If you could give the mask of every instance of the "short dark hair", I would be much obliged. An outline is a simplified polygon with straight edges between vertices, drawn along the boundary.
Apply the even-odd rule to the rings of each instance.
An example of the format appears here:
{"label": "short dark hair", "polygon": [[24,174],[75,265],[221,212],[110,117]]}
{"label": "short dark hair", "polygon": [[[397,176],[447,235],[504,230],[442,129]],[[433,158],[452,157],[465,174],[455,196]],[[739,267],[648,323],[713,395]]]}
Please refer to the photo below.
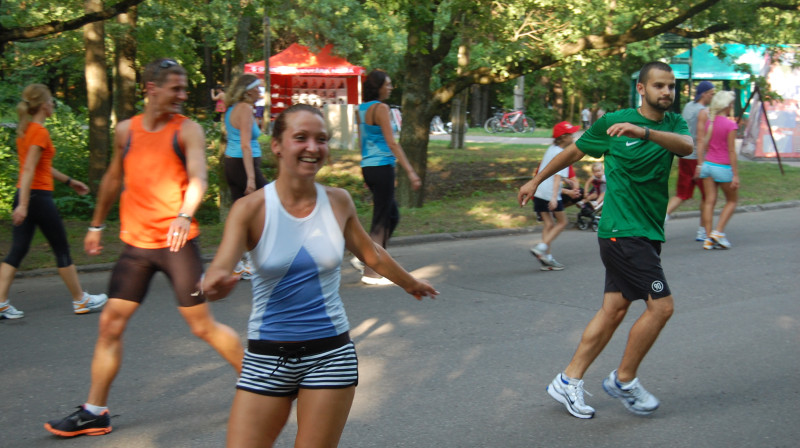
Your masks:
{"label": "short dark hair", "polygon": [[380,69],[373,69],[367,76],[364,82],[362,96],[364,102],[374,101],[379,99],[379,91],[388,77],[388,73]]}
{"label": "short dark hair", "polygon": [[176,60],[169,58],[160,58],[146,65],[143,71],[142,78],[142,83],[145,87],[148,82],[152,82],[159,86],[163,84],[169,74],[186,75],[186,71]]}
{"label": "short dark hair", "polygon": [[287,127],[287,117],[294,113],[304,111],[317,115],[325,120],[322,112],[318,109],[310,105],[301,103],[298,103],[291,106],[280,113],[273,123],[272,134],[271,138],[275,141],[280,141],[283,133]]}
{"label": "short dark hair", "polygon": [[663,62],[657,61],[647,62],[640,70],[637,82],[646,85],[647,81],[652,70],[660,70],[671,73],[673,71],[671,67],[667,64]]}

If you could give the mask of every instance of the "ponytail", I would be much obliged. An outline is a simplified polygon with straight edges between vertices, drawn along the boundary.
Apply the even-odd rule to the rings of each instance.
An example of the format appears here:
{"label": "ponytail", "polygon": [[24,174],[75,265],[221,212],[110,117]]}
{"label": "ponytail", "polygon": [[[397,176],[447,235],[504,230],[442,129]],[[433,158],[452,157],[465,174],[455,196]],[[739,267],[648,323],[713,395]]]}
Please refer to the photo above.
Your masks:
{"label": "ponytail", "polygon": [[18,137],[22,137],[25,133],[34,116],[38,113],[42,106],[48,102],[51,98],[51,94],[48,87],[43,84],[30,84],[23,89],[22,99],[17,105],[17,112],[19,120],[17,128],[17,133]]}

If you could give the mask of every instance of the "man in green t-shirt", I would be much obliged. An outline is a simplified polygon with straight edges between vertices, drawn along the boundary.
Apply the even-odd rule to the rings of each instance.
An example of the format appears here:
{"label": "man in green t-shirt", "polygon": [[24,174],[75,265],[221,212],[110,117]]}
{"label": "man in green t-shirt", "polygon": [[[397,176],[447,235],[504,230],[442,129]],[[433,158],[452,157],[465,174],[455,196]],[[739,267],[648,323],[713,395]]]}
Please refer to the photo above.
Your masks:
{"label": "man in green t-shirt", "polygon": [[636,89],[643,99],[641,107],[605,114],[574,143],[568,147],[530,181],[520,188],[517,199],[523,206],[530,200],[541,182],[560,169],[578,161],[586,154],[604,158],[607,189],[598,232],[600,252],[606,271],[603,305],[587,326],[575,354],[567,367],[547,388],[549,394],[564,405],[571,414],[579,418],[592,418],[595,410],[584,402],[583,375],[606,345],[621,322],[633,300],[645,299],[646,309],[632,327],[620,365],[603,382],[603,387],[609,395],[619,399],[633,414],[648,415],[657,409],[660,401],[642,387],[637,377],[638,367],[673,312],[673,300],[660,263],[661,244],[664,240],[664,218],[668,200],[668,180],[674,154],[683,157],[692,153],[693,145],[686,122],[680,115],[668,111],[674,101],[675,91],[675,78],[669,65],[652,61],[641,68]]}

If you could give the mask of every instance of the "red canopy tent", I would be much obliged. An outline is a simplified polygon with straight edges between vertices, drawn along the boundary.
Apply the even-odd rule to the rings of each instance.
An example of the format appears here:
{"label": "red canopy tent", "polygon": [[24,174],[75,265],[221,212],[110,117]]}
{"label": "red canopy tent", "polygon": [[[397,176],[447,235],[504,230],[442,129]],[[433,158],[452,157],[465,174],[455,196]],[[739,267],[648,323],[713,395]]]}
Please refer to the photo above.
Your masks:
{"label": "red canopy tent", "polygon": [[[311,53],[307,47],[297,44],[292,44],[287,49],[269,58],[272,105],[272,113],[277,114],[290,105],[297,103],[305,103],[321,107],[325,104],[358,104],[360,100],[360,87],[359,78],[365,75],[365,68],[350,64],[347,60],[330,54],[334,46],[328,44],[317,54]],[[263,60],[245,65],[244,72],[264,77],[265,65]]]}

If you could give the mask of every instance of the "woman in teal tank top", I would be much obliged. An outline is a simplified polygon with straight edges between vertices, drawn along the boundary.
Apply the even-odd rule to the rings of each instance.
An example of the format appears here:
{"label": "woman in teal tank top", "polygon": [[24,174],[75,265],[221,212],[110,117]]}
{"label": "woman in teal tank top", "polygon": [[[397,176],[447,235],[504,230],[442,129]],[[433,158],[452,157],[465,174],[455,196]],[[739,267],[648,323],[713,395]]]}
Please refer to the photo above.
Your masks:
{"label": "woman in teal tank top", "polygon": [[[395,199],[395,163],[399,162],[406,171],[412,186],[416,191],[423,183],[409,162],[401,146],[394,138],[388,107],[383,101],[389,97],[393,88],[391,80],[385,71],[376,69],[368,74],[363,86],[363,103],[358,107],[357,119],[362,157],[362,175],[373,196],[373,215],[369,235],[381,247],[386,248],[388,241],[399,221],[399,212]],[[351,264],[362,273],[362,282],[366,284],[377,285],[390,283],[353,257]]]}

